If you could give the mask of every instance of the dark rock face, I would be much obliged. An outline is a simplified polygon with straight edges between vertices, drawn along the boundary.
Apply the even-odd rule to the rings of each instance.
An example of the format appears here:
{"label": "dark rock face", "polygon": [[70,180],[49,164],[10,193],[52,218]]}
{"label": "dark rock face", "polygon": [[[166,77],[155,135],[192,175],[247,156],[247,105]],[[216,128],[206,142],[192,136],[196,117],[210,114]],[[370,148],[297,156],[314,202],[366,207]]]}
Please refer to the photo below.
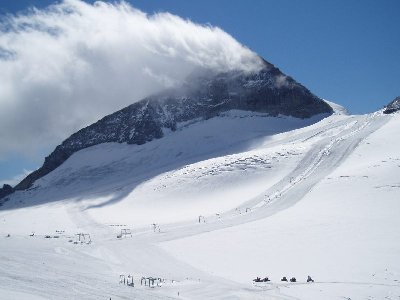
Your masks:
{"label": "dark rock face", "polygon": [[14,189],[9,185],[8,184],[4,184],[2,188],[0,188],[0,199],[12,193],[13,193]]}
{"label": "dark rock face", "polygon": [[398,96],[391,102],[386,106],[383,112],[385,114],[390,114],[400,110],[400,96]]}
{"label": "dark rock face", "polygon": [[157,95],[146,98],[110,115],[87,127],[80,130],[64,141],[46,158],[43,166],[29,175],[16,186],[15,190],[23,190],[29,188],[35,180],[44,176],[59,166],[75,152],[88,147],[107,142],[115,142],[141,145],[154,139],[163,138],[163,129],[176,130],[177,123],[198,118],[206,119],[216,116],[222,112],[234,109],[268,113],[273,116],[284,115],[300,118],[308,118],[319,113],[332,113],[332,108],[290,77],[286,76],[278,69],[264,60],[264,67],[257,73],[247,74],[240,71],[215,74],[208,72],[192,76],[179,88],[172,89]]}

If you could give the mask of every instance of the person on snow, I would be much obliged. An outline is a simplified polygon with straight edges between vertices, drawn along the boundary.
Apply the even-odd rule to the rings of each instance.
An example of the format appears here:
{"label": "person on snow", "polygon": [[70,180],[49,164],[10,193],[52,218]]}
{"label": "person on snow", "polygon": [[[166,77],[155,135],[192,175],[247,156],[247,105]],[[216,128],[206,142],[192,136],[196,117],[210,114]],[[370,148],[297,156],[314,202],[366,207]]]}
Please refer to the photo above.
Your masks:
{"label": "person on snow", "polygon": [[308,276],[307,281],[308,282],[314,282],[314,280],[310,277],[312,276]]}
{"label": "person on snow", "polygon": [[270,281],[268,277],[265,277],[263,280],[263,282],[267,282]]}

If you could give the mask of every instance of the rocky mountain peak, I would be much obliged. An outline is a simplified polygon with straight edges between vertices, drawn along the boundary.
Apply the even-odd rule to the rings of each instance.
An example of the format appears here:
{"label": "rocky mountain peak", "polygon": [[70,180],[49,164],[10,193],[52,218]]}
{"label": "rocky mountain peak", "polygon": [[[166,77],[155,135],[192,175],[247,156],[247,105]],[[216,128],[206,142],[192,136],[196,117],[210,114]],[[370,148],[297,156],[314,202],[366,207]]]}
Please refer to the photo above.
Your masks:
{"label": "rocky mountain peak", "polygon": [[206,119],[218,116],[219,113],[234,109],[267,113],[272,116],[284,115],[299,118],[308,118],[317,114],[326,113],[332,113],[332,108],[325,102],[313,94],[306,88],[290,77],[285,75],[276,67],[264,60],[264,65],[262,69],[256,72],[248,73],[241,71],[234,71],[218,73],[209,71],[204,71],[193,74],[180,86],[146,98],[107,116],[93,124],[76,132],[60,144],[45,160],[43,166],[29,175],[16,186],[14,190],[23,190],[31,187],[35,180],[44,176],[59,166],[76,151],[102,143],[115,142],[141,145],[155,139],[162,138],[166,129],[175,131],[178,123],[198,119]]}
{"label": "rocky mountain peak", "polygon": [[400,96],[397,97],[385,107],[383,113],[386,114],[390,114],[400,110]]}

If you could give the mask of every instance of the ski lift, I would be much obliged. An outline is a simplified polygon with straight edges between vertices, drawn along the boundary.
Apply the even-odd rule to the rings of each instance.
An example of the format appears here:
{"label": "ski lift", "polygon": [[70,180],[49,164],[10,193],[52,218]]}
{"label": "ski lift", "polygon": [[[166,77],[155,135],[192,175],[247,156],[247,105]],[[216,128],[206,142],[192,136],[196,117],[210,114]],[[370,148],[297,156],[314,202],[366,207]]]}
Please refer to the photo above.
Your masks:
{"label": "ski lift", "polygon": [[128,236],[132,237],[132,233],[131,229],[121,229],[121,231],[119,235],[118,234],[117,238],[127,237]]}
{"label": "ski lift", "polygon": [[127,285],[133,287],[134,287],[134,285],[133,276],[129,275],[128,274],[127,281]]}
{"label": "ski lift", "polygon": [[83,233],[77,233],[76,235],[76,239],[77,239],[76,243],[83,243],[90,244],[92,241],[90,235],[91,234]]}
{"label": "ski lift", "polygon": [[125,284],[126,282],[126,280],[125,275],[121,274],[119,278],[119,283],[122,284],[122,283]]}
{"label": "ski lift", "polygon": [[165,282],[166,281],[160,278],[146,277],[142,277],[141,280],[141,284],[142,286],[144,281],[144,285],[149,287],[154,288],[155,286],[160,287],[161,287],[163,282]]}

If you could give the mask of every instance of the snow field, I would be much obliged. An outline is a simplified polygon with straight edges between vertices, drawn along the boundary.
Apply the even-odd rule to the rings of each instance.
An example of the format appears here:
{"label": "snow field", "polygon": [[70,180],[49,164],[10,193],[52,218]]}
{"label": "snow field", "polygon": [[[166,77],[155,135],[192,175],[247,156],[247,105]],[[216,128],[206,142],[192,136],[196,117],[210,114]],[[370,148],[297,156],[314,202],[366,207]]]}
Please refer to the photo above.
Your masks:
{"label": "snow field", "polygon": [[[345,116],[343,109],[335,106],[336,114],[324,119],[320,116],[310,120],[268,117],[262,114],[234,111],[209,120],[181,125],[178,131],[144,145],[104,144],[79,151],[53,172],[38,181],[31,190],[13,194],[0,211],[0,299],[117,299],[384,299],[400,299],[400,249],[399,218],[400,168],[399,143],[395,140],[400,124],[400,115],[384,116],[380,113],[363,116]],[[167,279],[163,287],[151,288],[139,285],[142,275]],[[118,283],[120,274],[132,274],[135,279],[135,289]],[[94,242],[87,244],[70,242],[80,232],[89,234]],[[269,276],[273,282],[255,287],[250,281],[257,276]],[[132,229],[132,237],[116,238],[123,228]],[[282,276],[296,277],[299,283],[283,283],[279,281]],[[304,282],[309,274],[317,281],[311,285]],[[159,230],[154,231],[151,223],[157,223]],[[200,214],[205,222],[197,222]],[[60,237],[46,239],[45,235]]]}

